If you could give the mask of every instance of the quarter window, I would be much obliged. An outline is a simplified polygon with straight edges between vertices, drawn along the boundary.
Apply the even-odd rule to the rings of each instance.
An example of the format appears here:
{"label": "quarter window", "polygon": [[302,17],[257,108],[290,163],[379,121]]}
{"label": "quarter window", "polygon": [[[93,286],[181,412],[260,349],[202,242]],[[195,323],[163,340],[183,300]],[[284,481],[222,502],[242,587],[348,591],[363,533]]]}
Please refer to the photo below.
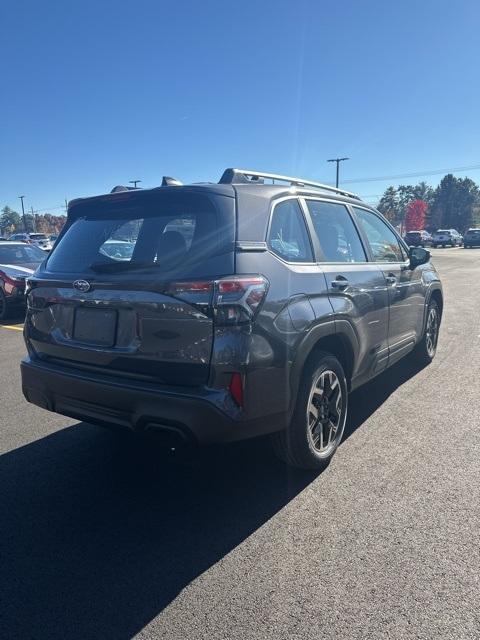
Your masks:
{"label": "quarter window", "polygon": [[366,210],[354,207],[354,210],[361,226],[368,240],[372,254],[374,262],[403,262],[405,259],[399,240],[393,231],[375,214]]}
{"label": "quarter window", "polygon": [[272,251],[285,260],[291,262],[313,262],[313,254],[304,218],[298,202],[295,198],[278,203],[274,208],[268,238],[268,243]]}
{"label": "quarter window", "polygon": [[366,256],[360,238],[350,215],[344,205],[324,201],[306,200],[313,224],[322,252],[324,260],[328,262],[366,262]]}

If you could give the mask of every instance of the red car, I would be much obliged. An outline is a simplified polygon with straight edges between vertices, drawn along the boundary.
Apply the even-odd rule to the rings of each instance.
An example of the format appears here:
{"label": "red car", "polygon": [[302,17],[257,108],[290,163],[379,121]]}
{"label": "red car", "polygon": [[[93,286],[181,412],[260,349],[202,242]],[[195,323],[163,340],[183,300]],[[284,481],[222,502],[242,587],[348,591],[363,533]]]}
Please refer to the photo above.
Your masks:
{"label": "red car", "polygon": [[0,321],[5,320],[10,311],[14,310],[21,311],[25,308],[25,284],[26,278],[34,273],[38,266],[42,263],[46,256],[45,252],[34,245],[29,245],[22,242],[0,241]]}

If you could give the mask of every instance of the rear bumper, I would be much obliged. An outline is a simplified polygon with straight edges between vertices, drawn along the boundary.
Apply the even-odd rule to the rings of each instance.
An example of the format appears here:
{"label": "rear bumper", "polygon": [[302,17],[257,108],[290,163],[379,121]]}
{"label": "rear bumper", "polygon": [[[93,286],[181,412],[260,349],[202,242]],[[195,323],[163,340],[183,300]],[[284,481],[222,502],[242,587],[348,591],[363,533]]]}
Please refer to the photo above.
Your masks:
{"label": "rear bumper", "polygon": [[204,387],[192,389],[167,388],[154,384],[90,374],[27,358],[21,364],[23,394],[28,401],[45,409],[80,420],[96,424],[122,427],[136,431],[158,431],[173,432],[187,442],[201,444],[241,440],[276,431],[284,427],[285,417],[281,415],[271,415],[253,420],[246,419],[244,413],[235,406],[227,391],[210,389]]}

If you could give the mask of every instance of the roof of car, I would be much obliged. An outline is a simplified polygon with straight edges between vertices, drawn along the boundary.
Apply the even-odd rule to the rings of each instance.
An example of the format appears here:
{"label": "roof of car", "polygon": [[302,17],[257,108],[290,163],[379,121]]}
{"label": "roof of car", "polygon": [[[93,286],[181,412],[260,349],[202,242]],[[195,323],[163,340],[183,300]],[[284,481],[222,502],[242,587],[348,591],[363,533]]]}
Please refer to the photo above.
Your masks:
{"label": "roof of car", "polygon": [[31,245],[26,245],[26,243],[19,241],[12,241],[6,240],[4,241],[0,241],[0,245],[13,246],[22,246],[22,247],[26,246],[30,246]]}
{"label": "roof of car", "polygon": [[69,202],[68,209],[69,213],[79,205],[107,203],[121,202],[138,199],[143,200],[160,193],[183,191],[210,193],[228,197],[235,197],[236,193],[240,193],[257,196],[261,196],[269,200],[291,195],[295,195],[335,200],[369,208],[374,208],[357,198],[350,197],[341,194],[303,187],[291,187],[287,185],[265,184],[245,184],[223,185],[212,183],[194,183],[178,186],[156,187],[149,189],[140,189],[103,194],[84,198],[78,198]]}
{"label": "roof of car", "polygon": [[[184,191],[205,192],[233,198],[240,193],[247,195],[260,196],[269,200],[290,195],[296,195],[331,199],[372,208],[354,194],[335,187],[299,178],[239,169],[226,169],[218,183],[206,182],[183,184],[172,178],[163,177],[162,186],[146,189],[136,189],[131,187],[119,186],[114,187],[110,193],[84,198],[73,199],[68,206],[68,213],[80,205],[91,204],[122,202],[135,199],[146,200],[158,193],[171,193],[180,189]],[[274,183],[264,183],[263,178],[270,180]]]}

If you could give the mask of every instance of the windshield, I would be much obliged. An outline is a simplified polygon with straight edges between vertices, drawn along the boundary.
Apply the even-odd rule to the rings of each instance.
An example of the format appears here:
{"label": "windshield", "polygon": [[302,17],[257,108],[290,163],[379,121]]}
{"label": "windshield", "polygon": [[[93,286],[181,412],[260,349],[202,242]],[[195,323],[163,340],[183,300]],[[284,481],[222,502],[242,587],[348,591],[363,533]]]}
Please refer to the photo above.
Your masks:
{"label": "windshield", "polygon": [[19,265],[31,263],[35,263],[39,264],[45,260],[45,252],[35,246],[24,244],[26,245],[0,245],[0,264],[14,264]]}
{"label": "windshield", "polygon": [[101,210],[87,214],[73,221],[48,260],[47,269],[52,272],[70,272],[81,273],[87,271],[119,272],[138,269],[146,269],[170,277],[174,275],[204,275],[221,273],[231,267],[231,255],[233,251],[233,216],[225,223],[210,198],[203,195],[177,193],[159,198],[156,204],[123,211],[118,209],[107,212]]}

